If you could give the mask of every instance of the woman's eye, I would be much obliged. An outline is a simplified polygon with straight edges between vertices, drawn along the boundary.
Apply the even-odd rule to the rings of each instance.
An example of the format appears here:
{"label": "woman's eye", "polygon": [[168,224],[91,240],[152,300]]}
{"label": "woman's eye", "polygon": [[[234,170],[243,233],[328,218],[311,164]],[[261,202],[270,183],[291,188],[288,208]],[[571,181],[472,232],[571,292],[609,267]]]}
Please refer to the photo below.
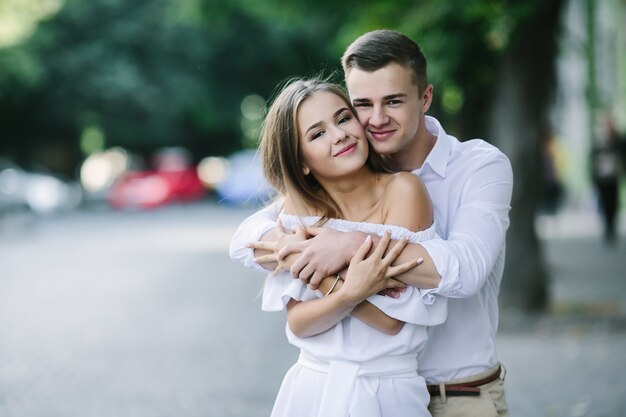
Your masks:
{"label": "woman's eye", "polygon": [[325,131],[321,130],[316,132],[312,135],[311,139],[316,139],[320,137],[324,134]]}
{"label": "woman's eye", "polygon": [[343,116],[338,120],[338,124],[341,124],[346,122],[352,119],[350,118],[352,117],[345,115],[347,116]]}

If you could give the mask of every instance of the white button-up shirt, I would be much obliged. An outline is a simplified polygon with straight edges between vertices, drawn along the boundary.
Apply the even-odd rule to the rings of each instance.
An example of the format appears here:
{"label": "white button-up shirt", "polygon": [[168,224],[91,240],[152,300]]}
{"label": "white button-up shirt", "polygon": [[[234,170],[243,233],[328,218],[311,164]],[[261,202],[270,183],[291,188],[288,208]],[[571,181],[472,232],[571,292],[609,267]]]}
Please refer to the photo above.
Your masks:
{"label": "white button-up shirt", "polygon": [[[509,159],[495,147],[482,140],[477,139],[461,142],[445,133],[439,122],[431,117],[426,117],[426,128],[438,137],[436,143],[421,168],[412,171],[422,179],[430,194],[439,228],[439,232],[444,241],[422,243],[432,257],[438,250],[450,251],[458,261],[460,288],[440,293],[449,297],[448,306],[448,318],[443,325],[429,328],[429,340],[419,356],[418,371],[429,383],[438,383],[471,376],[494,367],[497,363],[495,340],[498,323],[498,295],[504,267],[505,255],[505,237],[509,222],[509,214],[513,183],[513,174]],[[448,281],[455,277],[443,277]]]}
{"label": "white button-up shirt", "polygon": [[[508,158],[495,147],[482,140],[476,139],[463,142],[447,134],[435,118],[427,116],[425,120],[427,130],[437,136],[437,141],[422,166],[412,172],[421,177],[429,192],[438,224],[438,233],[445,240],[422,242],[442,277],[441,285],[430,293],[448,297],[448,318],[444,324],[429,328],[429,339],[418,360],[418,372],[430,383],[438,383],[471,376],[494,367],[497,363],[495,341],[498,322],[498,295],[504,267],[505,235],[509,224],[508,213],[510,209],[513,181],[512,169]],[[281,206],[275,203],[254,214],[242,223],[231,242],[230,257],[249,267],[264,270],[254,262],[253,251],[246,247],[246,243],[260,239],[267,231],[274,227]]]}

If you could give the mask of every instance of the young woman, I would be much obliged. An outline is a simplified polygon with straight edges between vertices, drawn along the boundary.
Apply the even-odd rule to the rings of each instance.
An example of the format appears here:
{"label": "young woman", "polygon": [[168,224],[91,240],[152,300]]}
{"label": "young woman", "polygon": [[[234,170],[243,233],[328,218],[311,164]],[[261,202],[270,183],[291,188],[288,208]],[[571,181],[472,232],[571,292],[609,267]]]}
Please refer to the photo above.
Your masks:
{"label": "young woman", "polygon": [[[416,242],[437,238],[429,197],[419,178],[409,173],[388,173],[379,156],[370,151],[367,139],[347,96],[339,86],[317,79],[292,81],[284,87],[271,106],[265,120],[260,146],[265,177],[285,200],[279,221],[292,233],[282,233],[278,241],[306,239],[306,229],[312,226],[329,227],[344,231],[359,230],[368,236],[344,273],[324,280],[316,291],[301,281],[290,277],[285,265],[279,265],[278,272],[269,276],[265,281],[262,308],[267,311],[288,310],[286,331],[289,342],[302,350],[298,361],[286,374],[275,403],[272,416],[325,416],[428,416],[429,397],[424,380],[417,373],[417,353],[427,340],[426,326],[441,324],[446,318],[446,299],[428,300],[419,289],[409,287],[395,298],[377,294],[382,290],[403,285],[391,278],[417,265],[417,261],[391,266],[407,241]],[[375,246],[369,235],[383,236]],[[259,249],[270,248],[262,243],[251,245]],[[390,239],[400,241],[388,250]],[[260,260],[276,259],[275,254],[271,254]]]}

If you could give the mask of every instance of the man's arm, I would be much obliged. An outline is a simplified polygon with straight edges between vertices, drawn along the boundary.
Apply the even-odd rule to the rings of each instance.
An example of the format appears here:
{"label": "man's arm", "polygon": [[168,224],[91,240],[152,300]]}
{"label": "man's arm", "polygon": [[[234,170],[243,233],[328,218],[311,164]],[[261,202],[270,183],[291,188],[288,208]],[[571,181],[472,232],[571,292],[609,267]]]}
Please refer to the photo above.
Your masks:
{"label": "man's arm", "polygon": [[509,215],[513,183],[513,174],[510,162],[504,154],[498,151],[495,155],[485,156],[484,162],[476,161],[480,166],[476,171],[466,177],[466,183],[463,189],[464,196],[449,225],[447,240],[435,240],[422,243],[435,260],[439,254],[448,254],[458,262],[458,274],[443,280],[436,293],[444,296],[456,298],[470,297],[478,293],[488,278],[503,248],[509,223]]}
{"label": "man's arm", "polygon": [[[294,260],[290,270],[292,275],[310,283],[312,287],[316,288],[323,278],[337,273],[345,268],[358,247],[358,245],[368,234],[356,231],[342,232],[327,228],[311,228],[307,231],[315,235],[307,241],[287,244],[279,253],[279,259],[298,252],[298,257]],[[440,255],[441,260],[436,264],[426,249],[420,244],[409,243],[393,265],[419,259],[418,267],[396,276],[398,280],[419,288],[433,289],[438,287],[444,272],[449,271],[459,271],[454,259],[445,251]],[[372,234],[371,237],[376,245],[380,239],[378,235]]]}

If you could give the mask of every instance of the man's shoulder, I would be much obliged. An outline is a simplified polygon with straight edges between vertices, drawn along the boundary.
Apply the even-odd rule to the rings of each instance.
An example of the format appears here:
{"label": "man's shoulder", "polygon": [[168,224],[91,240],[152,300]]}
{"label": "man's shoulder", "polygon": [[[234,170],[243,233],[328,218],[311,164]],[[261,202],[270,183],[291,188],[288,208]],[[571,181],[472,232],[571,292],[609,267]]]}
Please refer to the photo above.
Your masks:
{"label": "man's shoulder", "polygon": [[500,160],[509,162],[509,158],[496,146],[482,139],[476,138],[461,142],[457,141],[454,153],[460,158],[470,158],[474,159],[477,158],[485,161]]}

